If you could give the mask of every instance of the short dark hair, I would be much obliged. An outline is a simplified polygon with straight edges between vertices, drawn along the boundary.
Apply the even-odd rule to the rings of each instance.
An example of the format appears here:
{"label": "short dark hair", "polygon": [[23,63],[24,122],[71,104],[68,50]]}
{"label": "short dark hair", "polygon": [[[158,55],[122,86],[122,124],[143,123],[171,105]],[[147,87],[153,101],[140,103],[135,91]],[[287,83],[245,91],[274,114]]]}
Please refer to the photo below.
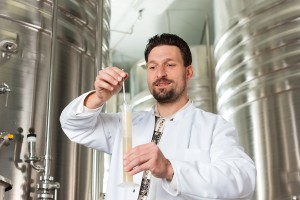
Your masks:
{"label": "short dark hair", "polygon": [[146,47],[144,54],[146,62],[148,62],[148,57],[152,49],[158,46],[165,45],[177,46],[180,50],[182,57],[184,61],[184,66],[186,67],[192,64],[192,57],[190,49],[188,45],[183,39],[176,35],[174,34],[164,33],[160,35],[158,34],[149,39],[147,44]]}

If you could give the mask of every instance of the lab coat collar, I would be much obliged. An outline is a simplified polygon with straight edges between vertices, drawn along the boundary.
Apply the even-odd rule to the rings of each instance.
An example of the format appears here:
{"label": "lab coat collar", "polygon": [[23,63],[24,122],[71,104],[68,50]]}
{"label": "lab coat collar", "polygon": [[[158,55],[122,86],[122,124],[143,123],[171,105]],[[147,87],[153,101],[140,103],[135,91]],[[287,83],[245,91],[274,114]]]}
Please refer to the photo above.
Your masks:
{"label": "lab coat collar", "polygon": [[[183,118],[185,114],[189,113],[189,111],[195,108],[195,106],[192,100],[188,99],[190,100],[179,110],[171,116],[164,118],[167,120],[173,121]],[[151,112],[153,116],[161,117],[158,112],[157,110],[157,106],[153,104]]]}

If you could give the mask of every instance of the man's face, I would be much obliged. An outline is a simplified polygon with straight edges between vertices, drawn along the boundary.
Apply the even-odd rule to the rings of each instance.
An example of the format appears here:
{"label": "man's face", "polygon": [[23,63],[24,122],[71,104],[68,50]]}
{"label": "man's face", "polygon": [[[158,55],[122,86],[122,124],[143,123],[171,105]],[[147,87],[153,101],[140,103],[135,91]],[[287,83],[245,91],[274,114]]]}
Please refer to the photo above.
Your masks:
{"label": "man's face", "polygon": [[183,59],[179,48],[175,46],[164,45],[162,46],[158,46],[152,49],[148,57],[147,70],[148,71],[147,75],[148,87],[151,93],[157,101],[162,103],[167,102],[174,102],[182,97],[186,97],[187,93],[186,90],[187,82],[192,76],[192,70],[191,66],[185,67]]}

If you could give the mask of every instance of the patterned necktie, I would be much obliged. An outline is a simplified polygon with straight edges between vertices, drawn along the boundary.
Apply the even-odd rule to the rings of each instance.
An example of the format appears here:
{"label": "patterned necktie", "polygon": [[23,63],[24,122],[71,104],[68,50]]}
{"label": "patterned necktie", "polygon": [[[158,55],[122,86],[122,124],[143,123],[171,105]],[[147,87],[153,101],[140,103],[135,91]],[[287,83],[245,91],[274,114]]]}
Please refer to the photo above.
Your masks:
{"label": "patterned necktie", "polygon": [[[144,170],[143,176],[139,193],[138,200],[146,200],[148,195],[150,185],[151,175],[152,175],[150,171],[151,170],[146,170],[145,172]],[[157,145],[159,142],[162,135],[162,131],[164,127],[165,118],[158,118],[156,124],[154,132],[152,138],[152,142],[153,142]]]}

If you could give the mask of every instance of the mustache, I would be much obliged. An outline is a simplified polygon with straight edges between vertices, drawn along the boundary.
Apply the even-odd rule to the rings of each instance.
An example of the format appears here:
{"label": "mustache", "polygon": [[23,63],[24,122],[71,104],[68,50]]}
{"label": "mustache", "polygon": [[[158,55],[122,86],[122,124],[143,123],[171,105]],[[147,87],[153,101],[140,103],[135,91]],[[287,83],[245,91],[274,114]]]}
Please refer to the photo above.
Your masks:
{"label": "mustache", "polygon": [[173,81],[169,79],[165,78],[159,78],[161,79],[157,79],[154,83],[153,81],[153,85],[158,85],[158,84],[167,82],[168,83],[172,83]]}

